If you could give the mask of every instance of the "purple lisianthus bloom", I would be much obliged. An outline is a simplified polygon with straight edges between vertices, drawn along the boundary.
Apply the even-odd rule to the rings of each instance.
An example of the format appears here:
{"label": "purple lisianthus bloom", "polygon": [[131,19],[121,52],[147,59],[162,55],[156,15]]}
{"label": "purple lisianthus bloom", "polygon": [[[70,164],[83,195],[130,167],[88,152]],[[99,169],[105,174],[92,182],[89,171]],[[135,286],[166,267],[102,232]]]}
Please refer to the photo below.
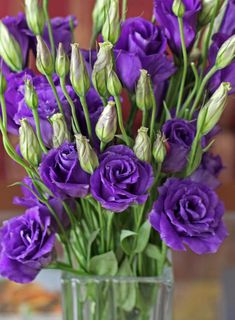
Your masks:
{"label": "purple lisianthus bloom", "polygon": [[153,171],[151,165],[138,159],[130,148],[122,145],[116,145],[107,149],[107,151],[100,156],[100,164],[91,177],[91,192],[94,198],[101,203],[102,207],[103,207],[114,212],[121,212],[127,209],[130,205],[137,204],[142,204],[148,199],[148,190],[153,182]]}
{"label": "purple lisianthus bloom", "polygon": [[[30,32],[28,28],[25,16],[23,13],[19,13],[17,17],[12,17],[8,16],[1,20],[6,26],[10,32],[14,37],[16,39],[20,46],[22,51],[23,62],[24,68],[27,64],[28,56],[30,47],[30,43],[31,37],[29,36]],[[3,71],[6,75],[8,71],[9,73],[9,69],[7,66],[3,66]]]}
{"label": "purple lisianthus bloom", "polygon": [[195,125],[191,122],[181,119],[173,118],[175,119],[168,120],[163,126],[162,131],[166,137],[169,148],[166,158],[163,164],[163,171],[168,172],[174,173],[183,170],[187,163],[187,157],[191,149],[192,143],[194,139],[196,132]]}
{"label": "purple lisianthus bloom", "polygon": [[174,178],[169,178],[163,186],[159,188],[159,195],[158,199],[154,204],[153,208],[149,216],[149,220],[153,228],[158,231],[163,241],[170,247],[175,250],[186,251],[185,244],[193,251],[198,254],[215,253],[221,244],[227,236],[227,232],[222,220],[224,213],[224,207],[215,192],[203,184],[192,181],[188,179],[182,180]]}
{"label": "purple lisianthus bloom", "polygon": [[234,17],[235,9],[235,0],[228,0],[227,6],[223,19],[219,32],[222,33],[226,34],[229,36],[231,36],[235,34],[235,21]]}
{"label": "purple lisianthus bloom", "polygon": [[134,90],[137,81],[140,75],[140,69],[146,69],[151,76],[154,83],[160,83],[170,77],[175,71],[172,61],[166,56],[167,39],[162,28],[154,25],[150,22],[143,18],[137,17],[127,19],[122,25],[120,37],[115,47],[115,54],[118,74],[124,85],[130,90]]}
{"label": "purple lisianthus bloom", "polygon": [[[35,77],[26,76],[31,80],[34,87],[38,95],[38,112],[40,121],[40,125],[42,137],[44,142],[47,147],[52,147],[53,130],[48,118],[52,117],[54,114],[59,112],[59,108],[52,90],[50,86],[45,77],[41,76],[33,76]],[[12,114],[14,122],[19,126],[21,118],[26,118],[31,125],[35,128],[35,124],[32,111],[27,105],[24,98],[24,92],[26,86],[22,85],[18,87],[18,92],[22,94],[22,99],[18,103],[18,109],[16,113]],[[71,112],[69,104],[64,95],[60,86],[55,82],[56,87],[59,98],[63,108],[68,127],[70,127],[71,123]],[[76,102],[76,96],[71,86],[67,86],[67,89],[72,99]]]}
{"label": "purple lisianthus bloom", "polygon": [[[157,22],[163,27],[165,28],[167,39],[168,37],[168,43],[173,52],[179,55],[181,52],[181,41],[179,28],[178,19],[175,15],[172,10],[174,0],[154,0],[155,8],[155,14]],[[194,42],[196,34],[197,16],[201,9],[201,0],[182,0],[185,7],[185,13],[183,18],[186,49],[190,50]]]}
{"label": "purple lisianthus bloom", "polygon": [[[227,82],[231,83],[232,89],[229,93],[230,94],[231,94],[235,93],[235,62],[232,62],[229,66],[216,72],[209,82],[209,89],[212,93],[219,87],[222,82]],[[209,51],[209,68],[213,67],[215,63],[217,54],[220,48],[223,44],[230,36],[226,34],[221,33],[217,33],[212,37],[213,41]]]}
{"label": "purple lisianthus bloom", "polygon": [[33,281],[41,269],[50,264],[53,259],[53,250],[55,242],[55,234],[50,230],[51,222],[51,217],[42,213],[39,206],[27,210],[24,215],[11,219],[5,222],[0,230],[0,275],[16,282],[25,283]]}
{"label": "purple lisianthus bloom", "polygon": [[44,156],[39,169],[40,175],[43,182],[54,195],[59,198],[64,199],[71,197],[74,198],[79,197],[84,197],[88,194],[89,190],[90,179],[90,175],[81,169],[76,149],[75,144],[65,143],[57,149],[52,149],[48,154]]}
{"label": "purple lisianthus bloom", "polygon": [[223,166],[221,158],[219,155],[215,156],[208,152],[203,155],[201,164],[198,168],[190,177],[191,180],[197,182],[203,183],[207,185],[210,188],[214,190],[220,186],[220,182],[218,178],[220,174],[224,167]]}

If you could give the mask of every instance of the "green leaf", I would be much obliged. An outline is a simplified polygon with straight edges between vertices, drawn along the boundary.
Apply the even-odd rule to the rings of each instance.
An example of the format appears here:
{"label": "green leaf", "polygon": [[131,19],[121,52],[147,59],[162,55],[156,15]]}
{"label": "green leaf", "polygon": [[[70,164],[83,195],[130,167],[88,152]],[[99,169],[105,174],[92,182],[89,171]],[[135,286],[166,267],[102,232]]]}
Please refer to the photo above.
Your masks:
{"label": "green leaf", "polygon": [[165,101],[163,103],[165,114],[165,121],[170,120],[172,119],[171,114],[169,110]]}
{"label": "green leaf", "polygon": [[90,267],[89,269],[91,273],[97,275],[102,276],[106,275],[111,276],[117,275],[116,274],[118,270],[118,263],[115,255],[113,251],[112,251],[96,256],[92,257],[90,261]]}
{"label": "green leaf", "polygon": [[[137,290],[136,286],[134,282],[128,282],[120,281],[122,282],[117,282],[114,286],[115,293],[117,300],[117,304],[124,310],[128,312],[128,311],[132,311],[135,306],[136,300],[136,290]],[[122,264],[118,272],[119,277],[120,276],[133,276],[132,272],[128,259],[126,258]]]}
{"label": "green leaf", "polygon": [[149,243],[146,248],[144,253],[150,258],[160,261],[162,257],[162,255],[161,251],[157,246],[150,243]]}
{"label": "green leaf", "polygon": [[134,232],[129,230],[122,230],[120,238],[121,247],[124,252],[128,255],[129,255],[134,251],[134,247],[137,235],[138,234]]}
{"label": "green leaf", "polygon": [[89,263],[91,252],[91,248],[93,243],[97,237],[100,231],[100,229],[97,230],[90,234],[89,241],[88,240],[87,255],[87,259],[88,263]]}
{"label": "green leaf", "polygon": [[147,219],[147,221],[140,227],[138,234],[137,235],[137,241],[135,249],[135,253],[139,253],[143,252],[148,243],[150,235],[151,230],[151,226]]}

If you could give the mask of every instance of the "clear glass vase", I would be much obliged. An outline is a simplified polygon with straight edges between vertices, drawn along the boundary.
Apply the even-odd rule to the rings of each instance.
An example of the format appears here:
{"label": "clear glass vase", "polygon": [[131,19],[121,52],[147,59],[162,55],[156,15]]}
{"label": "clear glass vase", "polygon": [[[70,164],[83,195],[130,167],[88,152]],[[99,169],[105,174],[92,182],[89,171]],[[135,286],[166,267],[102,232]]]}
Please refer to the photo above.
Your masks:
{"label": "clear glass vase", "polygon": [[99,277],[95,276],[83,277],[77,277],[69,273],[64,273],[62,277],[63,320],[68,320],[172,320],[172,305],[173,281],[172,268],[166,268],[163,277]]}

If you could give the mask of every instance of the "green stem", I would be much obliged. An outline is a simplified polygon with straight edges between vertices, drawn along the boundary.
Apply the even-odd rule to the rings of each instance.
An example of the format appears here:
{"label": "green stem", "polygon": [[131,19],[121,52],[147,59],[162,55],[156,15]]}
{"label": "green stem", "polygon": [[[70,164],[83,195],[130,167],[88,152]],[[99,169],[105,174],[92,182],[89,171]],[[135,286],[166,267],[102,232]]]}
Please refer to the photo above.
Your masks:
{"label": "green stem", "polygon": [[163,240],[162,243],[162,254],[161,259],[159,263],[159,271],[158,269],[159,276],[161,276],[164,270],[166,260],[167,256],[167,246]]}
{"label": "green stem", "polygon": [[153,92],[151,93],[152,97],[152,101],[153,103],[152,112],[150,128],[150,137],[151,143],[153,146],[154,141],[155,131],[156,115],[157,111],[157,106],[155,97]]}
{"label": "green stem", "polygon": [[119,126],[124,139],[127,145],[130,147],[130,143],[129,138],[126,132],[123,121],[122,108],[120,98],[119,96],[114,96],[115,101],[117,110],[118,120]]}
{"label": "green stem", "polygon": [[201,80],[204,75],[205,67],[206,69],[208,55],[209,47],[212,35],[215,22],[216,17],[218,13],[218,11],[220,7],[220,0],[216,0],[216,4],[215,4],[212,17],[210,23],[208,32],[206,37],[205,44],[203,47],[203,58],[201,74]]}
{"label": "green stem", "polygon": [[59,261],[57,261],[57,262],[50,265],[46,267],[46,269],[59,270],[60,270],[73,273],[79,276],[87,275],[87,273],[78,271],[74,269],[70,266],[69,265]]}
{"label": "green stem", "polygon": [[191,110],[190,116],[192,116],[197,107],[200,102],[202,96],[207,83],[212,76],[214,75],[217,70],[216,66],[213,66],[210,70],[205,76],[202,82],[197,95]]}
{"label": "green stem", "polygon": [[110,251],[108,250],[113,250],[112,243],[112,230],[113,232],[112,226],[112,222],[114,217],[114,213],[108,212],[108,217],[107,221],[108,219],[107,226],[107,250]]}
{"label": "green stem", "polygon": [[4,95],[0,95],[0,102],[1,106],[2,114],[3,127],[6,131],[7,129],[7,116],[6,105]]}
{"label": "green stem", "polygon": [[98,210],[99,208],[98,212],[100,227],[101,243],[101,253],[104,253],[105,251],[105,241],[104,237],[105,233],[104,222],[102,208],[100,204],[98,204]]}
{"label": "green stem", "polygon": [[71,109],[73,121],[74,121],[75,126],[77,133],[79,133],[81,132],[77,117],[76,112],[76,108],[68,92],[65,84],[65,80],[64,78],[60,78],[60,83],[63,93],[69,104]]}
{"label": "green stem", "polygon": [[57,104],[59,108],[60,113],[64,116],[64,113],[63,108],[58,95],[55,85],[53,81],[52,76],[50,76],[46,75],[46,77],[51,87],[56,100]]}
{"label": "green stem", "polygon": [[129,98],[131,102],[131,108],[129,116],[127,123],[127,130],[128,134],[131,134],[133,127],[134,121],[136,116],[137,110],[136,101],[135,103],[135,98],[130,96],[129,97]]}
{"label": "green stem", "polygon": [[179,111],[182,103],[184,91],[185,84],[187,75],[188,61],[187,51],[185,41],[184,29],[183,18],[179,17],[178,20],[180,32],[181,42],[182,46],[183,60],[183,73],[180,88],[177,106],[176,111],[176,117],[179,113]]}
{"label": "green stem", "polygon": [[101,154],[103,152],[106,146],[106,143],[105,143],[101,141],[100,144],[100,148]]}
{"label": "green stem", "polygon": [[53,59],[55,62],[55,44],[53,34],[51,23],[51,22],[48,11],[48,4],[49,0],[43,0],[43,9],[47,24],[48,30],[49,38],[51,49]]}
{"label": "green stem", "polygon": [[143,111],[142,120],[142,125],[143,127],[147,127],[148,117],[148,110],[144,109]]}
{"label": "green stem", "polygon": [[41,148],[44,153],[47,154],[48,151],[44,144],[42,137],[40,128],[40,124],[38,112],[38,109],[34,109],[32,110],[33,114],[34,120],[35,121],[37,137]]}
{"label": "green stem", "polygon": [[92,133],[92,128],[91,123],[90,116],[86,100],[86,98],[82,96],[79,96],[80,100],[83,110],[85,116],[86,126],[87,124],[88,135],[91,142],[91,144],[93,140]]}
{"label": "green stem", "polygon": [[123,0],[122,3],[122,21],[124,22],[126,20],[127,10],[127,0]]}

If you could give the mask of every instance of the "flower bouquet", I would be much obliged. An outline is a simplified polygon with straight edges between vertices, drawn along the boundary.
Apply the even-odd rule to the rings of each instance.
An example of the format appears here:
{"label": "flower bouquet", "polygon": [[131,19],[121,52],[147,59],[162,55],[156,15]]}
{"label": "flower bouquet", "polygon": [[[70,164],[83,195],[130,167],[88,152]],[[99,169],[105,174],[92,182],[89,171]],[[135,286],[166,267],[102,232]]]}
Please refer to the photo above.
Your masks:
{"label": "flower bouquet", "polygon": [[[26,207],[25,213],[5,222],[0,230],[0,274],[16,282],[25,283],[33,281],[42,268],[63,270],[64,319],[122,320],[127,319],[170,319],[170,296],[172,284],[170,250],[190,250],[198,254],[215,253],[227,235],[223,222],[224,206],[214,191],[219,185],[218,176],[223,167],[220,157],[212,154],[210,149],[218,132],[218,122],[225,107],[228,95],[235,91],[235,26],[234,22],[235,4],[233,0],[155,0],[152,22],[140,17],[126,19],[128,2],[123,0],[121,11],[118,0],[97,0],[93,12],[93,32],[90,50],[81,49],[74,41],[74,30],[78,24],[74,17],[49,19],[48,0],[25,0],[25,14],[4,18],[0,23],[0,54],[1,58],[0,89],[1,119],[0,128],[6,153],[27,172],[25,179],[20,183],[24,196],[13,199],[15,204]],[[30,53],[35,55],[38,74],[28,68]],[[19,136],[19,144],[16,148],[10,142],[9,133]]]}

